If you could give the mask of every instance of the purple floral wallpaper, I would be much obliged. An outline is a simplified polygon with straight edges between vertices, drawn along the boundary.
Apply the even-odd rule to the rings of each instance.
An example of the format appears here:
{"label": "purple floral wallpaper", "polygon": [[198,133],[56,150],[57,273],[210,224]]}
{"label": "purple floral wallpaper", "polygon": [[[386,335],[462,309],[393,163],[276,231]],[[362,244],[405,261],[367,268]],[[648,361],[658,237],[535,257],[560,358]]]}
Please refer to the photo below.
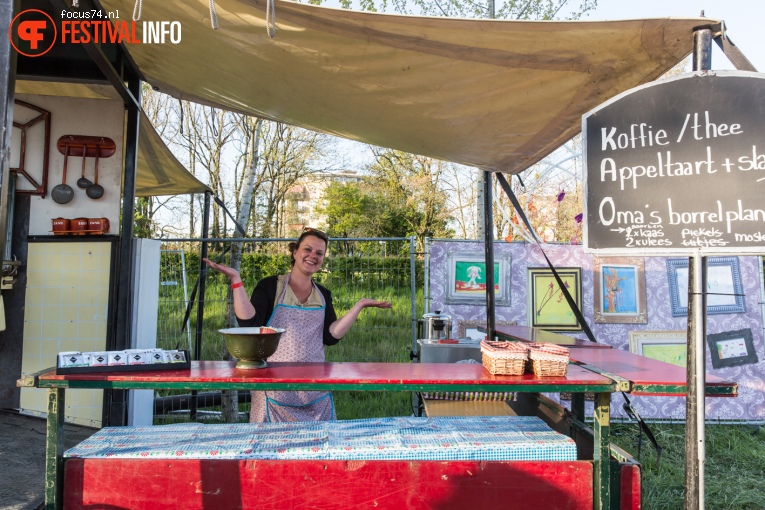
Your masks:
{"label": "purple floral wallpaper", "polygon": [[[765,421],[765,349],[763,341],[763,328],[761,284],[762,276],[759,272],[757,257],[743,256],[739,258],[746,313],[707,315],[707,334],[751,328],[755,351],[759,360],[756,364],[716,369],[712,368],[707,347],[707,373],[738,383],[739,396],[735,398],[706,398],[707,419],[757,421]],[[545,251],[555,267],[581,267],[583,283],[583,313],[597,340],[620,349],[629,350],[629,330],[686,330],[687,318],[672,316],[666,257],[645,257],[645,277],[648,324],[594,324],[593,255],[584,252],[581,245],[544,245]],[[483,253],[483,242],[467,242],[438,241],[430,244],[430,311],[439,310],[452,316],[455,329],[458,320],[485,320],[485,304],[445,304],[449,278],[447,267],[447,253],[453,251]],[[539,248],[529,243],[495,243],[495,253],[511,253],[511,293],[510,306],[496,306],[496,320],[516,321],[518,325],[528,325],[527,310],[527,267],[548,267]],[[685,419],[685,397],[649,397],[637,396],[630,399],[644,418]],[[621,395],[615,393],[612,404],[613,417],[624,417]],[[579,338],[585,338],[585,334],[563,333]]]}

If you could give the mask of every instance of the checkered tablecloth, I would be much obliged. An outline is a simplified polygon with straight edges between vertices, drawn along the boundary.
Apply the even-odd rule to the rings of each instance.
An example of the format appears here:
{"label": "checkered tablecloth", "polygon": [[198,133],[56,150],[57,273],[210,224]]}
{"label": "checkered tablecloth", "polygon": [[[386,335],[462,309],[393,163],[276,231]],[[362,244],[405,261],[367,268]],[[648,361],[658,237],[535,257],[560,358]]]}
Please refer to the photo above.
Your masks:
{"label": "checkered tablecloth", "polygon": [[241,424],[202,424],[194,423],[147,427],[106,427],[75,447],[65,452],[64,457],[111,458],[262,459],[374,460],[576,460],[576,446],[572,439],[553,431],[538,417],[440,417],[428,418],[404,417],[322,422]]}

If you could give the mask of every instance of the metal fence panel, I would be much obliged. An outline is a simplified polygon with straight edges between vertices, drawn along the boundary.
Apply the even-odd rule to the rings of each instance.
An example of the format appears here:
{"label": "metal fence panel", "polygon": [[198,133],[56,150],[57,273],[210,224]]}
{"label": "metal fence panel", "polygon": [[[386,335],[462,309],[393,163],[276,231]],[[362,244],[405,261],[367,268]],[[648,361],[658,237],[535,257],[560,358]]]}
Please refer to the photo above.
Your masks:
{"label": "metal fence panel", "polygon": [[[331,239],[323,268],[315,277],[316,281],[330,289],[338,316],[343,316],[361,297],[392,301],[392,310],[372,308],[365,309],[340,343],[325,350],[327,361],[390,362],[408,362],[415,335],[413,325],[422,307],[422,295],[418,301],[416,294],[422,279],[421,264],[417,263],[413,238],[389,238],[385,239]],[[196,306],[204,305],[201,360],[223,360],[227,349],[217,329],[229,326],[230,294],[227,278],[213,271],[208,274],[204,302],[194,293],[198,277],[200,241],[185,241],[164,245],[161,253],[158,340],[158,347],[168,349],[189,348],[196,328]],[[251,290],[258,279],[268,275],[284,273],[289,270],[288,244],[291,239],[242,239],[243,265],[241,272],[246,287]],[[157,393],[155,410],[167,418],[173,415],[188,416],[189,398],[168,392]],[[209,258],[230,264],[230,241],[216,240],[209,246]],[[216,420],[217,397],[205,395],[200,408],[210,404]],[[194,301],[194,310],[183,329],[184,318],[189,298]],[[208,410],[197,414],[197,419],[209,416]],[[240,408],[246,417],[247,406],[243,404]],[[163,423],[163,419],[155,415],[155,421]]]}

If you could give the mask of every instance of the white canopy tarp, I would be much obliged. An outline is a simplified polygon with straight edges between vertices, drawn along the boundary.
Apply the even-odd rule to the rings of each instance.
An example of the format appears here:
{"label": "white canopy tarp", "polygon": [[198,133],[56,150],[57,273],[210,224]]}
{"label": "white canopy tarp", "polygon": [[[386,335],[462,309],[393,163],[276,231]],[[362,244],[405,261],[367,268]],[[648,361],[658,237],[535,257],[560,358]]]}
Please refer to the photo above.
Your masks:
{"label": "white canopy tarp", "polygon": [[[277,37],[269,38],[266,27],[266,0],[214,0],[220,29],[211,29],[209,0],[144,0],[138,32],[142,38],[143,22],[178,21],[181,25],[181,43],[127,44],[128,50],[146,79],[161,91],[178,98],[279,121],[364,142],[491,170],[517,173],[545,156],[580,130],[582,114],[619,93],[659,77],[691,52],[694,27],[716,23],[709,19],[655,19],[616,21],[532,22],[400,16],[328,8],[275,0]],[[104,9],[132,14],[136,0],[101,0]]]}

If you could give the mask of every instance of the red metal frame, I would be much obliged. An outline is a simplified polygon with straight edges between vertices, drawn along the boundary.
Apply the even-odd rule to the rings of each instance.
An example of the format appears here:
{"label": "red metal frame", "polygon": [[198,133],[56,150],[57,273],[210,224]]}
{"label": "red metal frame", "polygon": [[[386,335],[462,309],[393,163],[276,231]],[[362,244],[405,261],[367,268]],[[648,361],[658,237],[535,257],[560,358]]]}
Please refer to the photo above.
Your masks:
{"label": "red metal frame", "polygon": [[[23,177],[33,185],[34,189],[29,190],[25,189],[17,189],[15,193],[40,196],[45,199],[47,192],[47,188],[48,176],[51,114],[50,112],[34,105],[20,100],[14,100],[15,104],[39,113],[36,117],[23,124],[17,122],[13,122],[13,127],[21,130],[20,141],[19,168],[10,168],[11,171]],[[42,121],[44,121],[43,159],[42,168],[39,184],[28,172],[25,166],[26,152],[27,130]]]}

